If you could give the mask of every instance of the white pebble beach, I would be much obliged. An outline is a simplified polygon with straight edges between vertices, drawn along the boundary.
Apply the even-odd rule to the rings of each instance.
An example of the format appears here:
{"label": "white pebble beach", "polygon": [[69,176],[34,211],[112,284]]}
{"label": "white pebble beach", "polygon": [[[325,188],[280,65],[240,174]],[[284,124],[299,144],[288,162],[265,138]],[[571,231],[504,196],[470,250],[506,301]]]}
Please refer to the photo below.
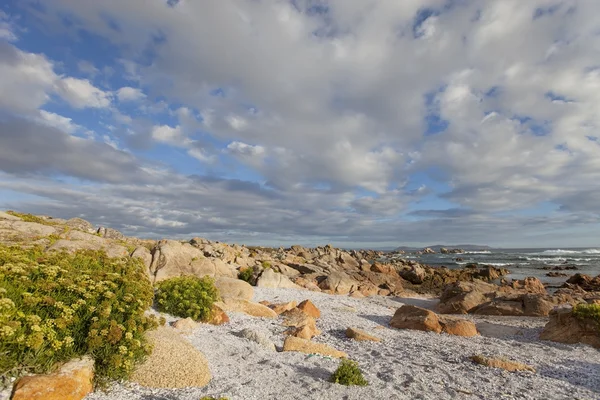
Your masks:
{"label": "white pebble beach", "polygon": [[[538,340],[538,336],[548,318],[464,316],[475,322],[483,335],[469,338],[411,330],[400,330],[388,327],[388,323],[397,308],[406,303],[422,306],[432,306],[435,300],[385,297],[356,298],[330,295],[303,290],[255,288],[254,301],[268,300],[273,303],[309,299],[322,311],[316,325],[323,332],[312,340],[327,344],[348,354],[350,358],[358,362],[369,385],[365,387],[345,386],[329,382],[329,377],[339,364],[339,359],[292,352],[275,352],[236,335],[241,330],[247,328],[263,333],[281,350],[285,330],[280,319],[257,318],[237,313],[228,313],[232,321],[220,326],[202,324],[184,337],[207,357],[213,378],[204,388],[168,389],[149,389],[130,383],[114,384],[105,391],[97,391],[87,396],[86,400],[198,400],[204,396],[225,397],[232,400],[353,399],[421,399],[425,400],[460,399],[600,399],[600,351],[585,345],[569,345]],[[475,364],[468,358],[476,354],[501,357],[533,366],[537,372],[509,372]],[[360,328],[380,338],[381,342],[359,342],[346,338],[345,331],[349,327]],[[174,317],[166,316],[170,322]]]}

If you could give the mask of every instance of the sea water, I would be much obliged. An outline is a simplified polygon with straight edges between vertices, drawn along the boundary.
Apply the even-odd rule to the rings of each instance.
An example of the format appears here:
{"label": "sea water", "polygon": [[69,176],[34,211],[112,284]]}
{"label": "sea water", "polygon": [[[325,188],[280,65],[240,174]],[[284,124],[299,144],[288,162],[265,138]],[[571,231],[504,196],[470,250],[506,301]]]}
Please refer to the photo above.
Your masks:
{"label": "sea water", "polygon": [[461,268],[468,264],[475,263],[481,265],[487,265],[509,269],[511,273],[507,278],[514,279],[521,279],[531,276],[539,278],[542,282],[550,284],[551,286],[560,285],[565,282],[568,277],[549,277],[545,275],[551,271],[546,268],[573,266],[578,270],[555,271],[571,275],[579,273],[595,276],[600,275],[600,248],[590,248],[540,249],[532,248],[530,249],[493,249],[482,251],[469,251],[458,254],[421,254],[407,253],[398,257],[409,260],[414,260],[420,263],[432,266],[445,266],[451,269]]}

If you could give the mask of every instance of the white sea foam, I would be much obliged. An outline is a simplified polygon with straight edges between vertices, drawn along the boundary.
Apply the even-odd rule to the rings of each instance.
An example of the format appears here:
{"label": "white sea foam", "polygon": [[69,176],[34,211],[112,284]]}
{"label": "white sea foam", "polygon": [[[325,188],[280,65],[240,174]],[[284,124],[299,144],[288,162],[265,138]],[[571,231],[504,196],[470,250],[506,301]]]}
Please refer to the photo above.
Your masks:
{"label": "white sea foam", "polygon": [[483,250],[485,251],[466,251],[463,253],[468,254],[491,254],[491,251],[487,251]]}
{"label": "white sea foam", "polygon": [[555,249],[553,250],[547,250],[541,253],[536,253],[534,254],[555,255],[576,254],[596,254],[600,255],[600,249],[595,249],[575,250],[571,250]]}

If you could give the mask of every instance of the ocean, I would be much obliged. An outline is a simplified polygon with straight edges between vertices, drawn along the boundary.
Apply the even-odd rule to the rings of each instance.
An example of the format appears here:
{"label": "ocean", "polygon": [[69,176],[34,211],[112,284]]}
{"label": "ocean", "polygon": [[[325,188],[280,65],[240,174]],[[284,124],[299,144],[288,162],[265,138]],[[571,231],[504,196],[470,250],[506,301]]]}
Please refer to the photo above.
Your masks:
{"label": "ocean", "polygon": [[571,275],[579,273],[595,276],[600,275],[600,249],[596,248],[534,249],[493,249],[482,251],[469,251],[459,254],[425,254],[419,255],[408,253],[398,257],[410,260],[416,260],[421,263],[432,266],[445,266],[451,269],[459,268],[470,263],[476,263],[480,265],[488,265],[510,269],[511,273],[507,278],[514,279],[521,279],[531,276],[538,278],[551,286],[560,286],[569,277],[549,277],[545,275],[551,271],[546,268],[574,266],[577,270],[554,271]]}

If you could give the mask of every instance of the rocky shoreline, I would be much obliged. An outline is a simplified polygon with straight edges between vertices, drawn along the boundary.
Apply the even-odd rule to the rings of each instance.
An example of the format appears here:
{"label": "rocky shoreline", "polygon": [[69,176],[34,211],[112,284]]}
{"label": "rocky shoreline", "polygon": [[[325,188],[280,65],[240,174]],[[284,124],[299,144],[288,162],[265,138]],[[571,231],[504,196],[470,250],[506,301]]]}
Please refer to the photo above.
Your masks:
{"label": "rocky shoreline", "polygon": [[[206,389],[171,392],[151,391],[119,384],[108,394],[94,393],[88,399],[138,399],[189,398],[213,389],[240,399],[256,398],[220,374],[236,374],[240,351],[256,362],[270,365],[267,354],[249,356],[254,347],[238,340],[257,340],[254,328],[261,327],[271,351],[310,348],[312,353],[348,356],[366,362],[367,373],[377,384],[370,389],[343,389],[321,382],[323,373],[312,371],[316,363],[289,354],[271,366],[287,370],[289,362],[303,365],[309,376],[292,382],[309,385],[302,398],[313,398],[319,390],[328,390],[318,398],[355,398],[372,396],[377,385],[389,396],[372,398],[407,398],[400,386],[411,389],[405,392],[414,397],[419,389],[428,391],[422,398],[462,398],[468,394],[482,393],[484,399],[507,394],[488,380],[483,386],[475,381],[489,375],[472,366],[473,360],[494,365],[504,363],[480,354],[494,356],[482,345],[491,344],[500,354],[519,358],[521,354],[508,351],[511,346],[523,346],[537,364],[531,368],[543,371],[555,363],[563,363],[569,350],[587,348],[581,345],[570,349],[548,344],[539,339],[567,343],[583,343],[600,348],[600,332],[593,321],[574,318],[570,311],[576,304],[600,304],[600,278],[579,274],[572,276],[555,293],[549,293],[539,279],[506,280],[508,270],[491,266],[469,266],[459,269],[432,267],[398,257],[383,257],[385,253],[369,250],[344,250],[328,246],[316,247],[265,248],[215,242],[201,238],[188,240],[146,240],[128,237],[113,229],[95,226],[79,217],[67,220],[0,211],[0,244],[24,247],[39,246],[47,252],[55,251],[102,250],[111,257],[135,257],[143,260],[149,280],[154,283],[173,277],[188,275],[213,277],[223,299],[214,305],[219,311],[209,324],[198,324],[162,315],[175,326],[163,328],[157,340],[171,343],[172,332],[183,332],[189,343],[171,344],[186,349],[190,343],[201,352],[196,359],[207,356],[213,380],[201,374],[192,386],[208,385]],[[513,396],[522,391],[535,399],[536,387],[556,387],[548,398],[560,398],[557,378],[550,374],[544,378],[503,377],[505,384],[516,385],[517,391],[508,390]],[[409,377],[410,363],[418,363],[419,355],[408,355],[400,343],[410,347],[422,341],[427,344],[417,346],[428,358],[429,365],[449,364],[436,375],[428,367]],[[597,378],[586,377],[585,386],[569,375],[570,391],[589,399],[600,388]],[[454,373],[458,364],[474,376],[450,379],[444,390],[427,380]],[[397,364],[397,356],[410,361],[397,368],[406,371],[390,380],[378,362]],[[387,351],[369,344],[366,350],[354,344],[356,337],[383,339]],[[590,365],[598,365],[598,351],[577,350]],[[437,348],[441,343],[452,348],[466,348],[473,354],[448,356],[447,349]],[[220,349],[219,357],[232,357],[225,364],[211,355],[214,349],[204,346],[205,341]],[[541,347],[556,358],[533,357],[531,352]],[[154,382],[152,367],[146,369],[139,382]],[[227,351],[218,340],[230,343],[237,351]],[[156,355],[168,359],[170,352],[166,349]],[[257,389],[262,398],[275,398]],[[268,387],[275,393],[286,388]],[[574,368],[568,367],[569,374],[577,374]],[[310,312],[312,302],[319,306]],[[528,332],[525,339],[517,332]],[[331,351],[319,346],[331,345]],[[183,370],[189,366],[179,366],[174,369]],[[444,249],[447,253],[460,251]]]}

